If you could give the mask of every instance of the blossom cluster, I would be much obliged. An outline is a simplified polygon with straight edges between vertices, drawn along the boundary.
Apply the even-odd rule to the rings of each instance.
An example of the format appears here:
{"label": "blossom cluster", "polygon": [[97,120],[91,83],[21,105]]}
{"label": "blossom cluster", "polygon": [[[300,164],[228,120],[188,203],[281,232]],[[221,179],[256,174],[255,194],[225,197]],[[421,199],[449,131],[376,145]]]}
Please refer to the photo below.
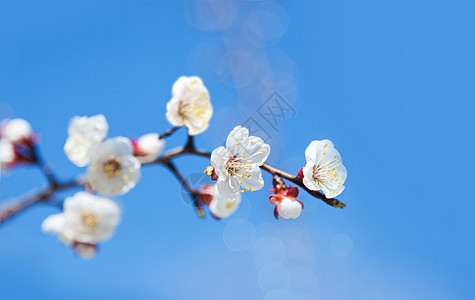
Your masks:
{"label": "blossom cluster", "polygon": [[[70,121],[64,146],[64,151],[69,160],[78,167],[87,167],[84,186],[86,191],[80,191],[64,200],[61,212],[47,217],[42,223],[42,230],[55,235],[66,245],[74,249],[78,255],[84,258],[92,258],[97,250],[97,244],[108,240],[114,233],[121,217],[121,209],[115,200],[107,197],[123,195],[133,189],[141,178],[141,165],[162,162],[161,154],[165,147],[164,135],[149,133],[135,139],[121,136],[108,137],[109,125],[104,114],[89,116],[75,116]],[[250,135],[249,129],[237,125],[229,134],[224,145],[209,153],[210,164],[205,171],[216,184],[205,184],[196,190],[187,186],[197,206],[208,206],[211,214],[218,219],[227,218],[237,210],[242,200],[242,194],[261,190],[265,185],[262,173],[272,148],[259,137]],[[311,141],[305,152],[306,163],[291,181],[308,191],[321,192],[328,198],[334,198],[343,192],[347,173],[339,153],[330,140]],[[199,77],[181,77],[173,84],[171,100],[167,103],[165,117],[174,127],[186,127],[190,137],[200,134],[208,128],[213,111],[208,90]],[[36,139],[30,124],[23,119],[5,120],[0,127],[0,167],[4,170],[22,162],[39,162],[35,150]],[[272,193],[268,198],[273,205],[275,218],[294,219],[300,216],[304,205],[298,198],[299,190],[297,186],[288,187],[277,172],[269,171],[274,177]]]}

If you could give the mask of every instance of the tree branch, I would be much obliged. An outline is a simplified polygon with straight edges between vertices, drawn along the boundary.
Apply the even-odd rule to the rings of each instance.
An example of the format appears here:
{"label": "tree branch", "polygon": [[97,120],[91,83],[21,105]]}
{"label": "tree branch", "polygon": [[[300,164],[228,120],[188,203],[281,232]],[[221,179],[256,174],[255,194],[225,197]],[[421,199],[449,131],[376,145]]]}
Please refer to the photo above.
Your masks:
{"label": "tree branch", "polygon": [[[0,225],[15,215],[37,203],[47,203],[53,197],[56,192],[63,190],[81,186],[89,187],[85,177],[79,177],[78,179],[60,183],[54,174],[48,164],[44,162],[40,156],[36,146],[34,148],[35,163],[42,171],[48,180],[49,186],[40,191],[32,191],[21,200],[13,200],[8,202],[0,208]],[[203,211],[197,199],[200,193],[192,188],[184,178],[173,163],[171,159],[184,155],[194,155],[208,158],[212,157],[210,152],[196,149],[193,136],[189,135],[185,146],[176,148],[171,150],[162,156],[148,163],[142,163],[145,165],[161,164],[171,171],[189,193],[192,198],[194,206],[200,217],[204,216]],[[276,175],[286,179],[305,190],[311,195],[323,201],[329,205],[338,208],[343,208],[347,206],[344,203],[332,198],[327,198],[320,192],[309,190],[303,183],[300,177],[291,174],[264,163],[261,167],[261,169],[273,175]],[[173,133],[181,127],[175,127],[160,135],[160,138],[165,138]]]}

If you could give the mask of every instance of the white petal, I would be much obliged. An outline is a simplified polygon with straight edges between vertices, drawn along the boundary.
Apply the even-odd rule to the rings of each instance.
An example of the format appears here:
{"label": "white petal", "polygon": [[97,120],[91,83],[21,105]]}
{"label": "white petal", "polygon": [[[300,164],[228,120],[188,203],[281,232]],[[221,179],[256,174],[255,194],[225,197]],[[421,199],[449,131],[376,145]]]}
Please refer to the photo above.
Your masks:
{"label": "white petal", "polygon": [[248,171],[248,174],[251,175],[250,177],[244,176],[238,179],[242,182],[242,186],[246,189],[250,191],[256,191],[264,187],[264,181],[262,177],[261,171],[259,167],[255,167],[257,168],[254,168],[250,171]]}
{"label": "white petal", "polygon": [[15,158],[14,145],[8,140],[4,139],[0,139],[0,166],[5,165],[6,165],[13,162]]}
{"label": "white petal", "polygon": [[317,164],[318,164],[325,149],[330,148],[334,148],[334,147],[333,143],[329,140],[326,139],[321,141],[316,140],[311,142],[305,151],[306,162],[307,161],[313,161]]}
{"label": "white petal", "polygon": [[19,119],[6,120],[3,122],[1,132],[2,137],[14,143],[19,141],[24,138],[28,139],[32,136],[33,132],[32,128],[29,122],[23,119]]}
{"label": "white petal", "polygon": [[304,177],[303,178],[303,182],[306,187],[311,190],[316,191],[320,190],[320,188],[316,181],[313,178],[313,172],[315,165],[316,164],[312,161],[309,161],[303,169],[303,173]]}
{"label": "white petal", "polygon": [[69,135],[97,142],[102,142],[107,135],[109,128],[107,121],[104,115],[99,114],[94,116],[89,117],[85,116],[80,117],[80,116],[73,117],[70,122],[68,130]]}
{"label": "white petal", "polygon": [[213,198],[209,206],[211,213],[215,216],[219,218],[224,218],[228,217],[236,211],[241,201],[241,193],[236,194],[233,198],[226,198],[221,195],[216,186]]}
{"label": "white petal", "polygon": [[236,126],[229,134],[227,138],[226,145],[226,149],[227,149],[233,154],[240,155],[244,154],[244,147],[246,147],[249,143],[249,132],[247,128],[239,126]]}
{"label": "white petal", "polygon": [[235,198],[237,196],[235,195],[239,193],[240,186],[239,181],[234,177],[228,176],[224,177],[225,178],[220,177],[217,182],[217,188],[219,192],[219,194],[226,198],[231,199]]}
{"label": "white petal", "polygon": [[150,133],[142,136],[137,140],[137,145],[139,149],[143,153],[147,155],[153,155],[157,156],[161,152],[164,147],[165,143],[165,141],[160,139],[158,134],[156,133]]}
{"label": "white petal", "polygon": [[64,215],[60,213],[61,214],[56,214],[48,216],[42,223],[41,228],[42,231],[46,233],[51,233],[57,235],[61,233],[63,229],[64,223]]}
{"label": "white petal", "polygon": [[261,165],[266,161],[270,153],[270,147],[269,145],[264,143],[263,140],[258,137],[252,136],[251,136],[247,145],[245,148],[245,154],[244,152],[245,157],[250,164],[256,164],[260,166]]}
{"label": "white petal", "polygon": [[280,203],[277,206],[278,211],[280,216],[285,219],[295,219],[299,217],[300,215],[302,210],[302,206],[298,201],[284,197]]}
{"label": "white petal", "polygon": [[98,159],[102,157],[106,159],[111,155],[118,157],[118,156],[133,155],[133,147],[131,142],[128,138],[124,137],[114,137],[116,138],[111,138],[98,145],[94,152],[92,156],[93,161]]}
{"label": "white petal", "polygon": [[226,177],[226,164],[229,158],[231,157],[231,153],[225,148],[221,146],[214,150],[211,155],[210,161],[212,166],[213,166],[218,177],[222,178]]}
{"label": "white petal", "polygon": [[64,150],[69,160],[79,167],[84,167],[90,163],[92,154],[95,149],[100,143],[87,139],[85,139],[79,136],[69,136],[64,146]]}
{"label": "white petal", "polygon": [[174,126],[183,126],[184,122],[183,118],[179,115],[178,111],[180,104],[181,100],[177,98],[173,98],[167,103],[166,110],[167,108],[166,116],[167,120]]}

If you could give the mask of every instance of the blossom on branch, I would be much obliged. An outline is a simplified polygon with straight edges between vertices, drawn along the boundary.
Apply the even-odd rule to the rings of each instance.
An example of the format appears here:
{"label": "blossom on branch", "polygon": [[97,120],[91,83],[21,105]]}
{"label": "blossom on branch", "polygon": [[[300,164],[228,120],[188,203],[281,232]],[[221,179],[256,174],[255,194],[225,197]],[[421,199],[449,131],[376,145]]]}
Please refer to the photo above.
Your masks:
{"label": "blossom on branch", "polygon": [[302,169],[303,177],[303,184],[309,189],[315,191],[322,190],[327,198],[332,198],[338,196],[345,188],[344,184],[347,174],[347,170],[342,164],[342,160],[340,154],[334,147],[333,143],[329,140],[324,140],[320,141],[316,140],[310,143],[305,152],[306,162],[307,160],[306,166]]}
{"label": "blossom on branch", "polygon": [[159,138],[159,134],[155,133],[150,133],[142,136],[135,141],[133,141],[134,151],[134,155],[138,157],[142,163],[147,163],[152,161],[156,159],[157,157],[162,151],[165,145],[165,141]]}
{"label": "blossom on branch", "polygon": [[0,139],[0,170],[5,168],[9,166],[14,163],[15,159],[15,149],[13,144],[9,141],[5,139]]}
{"label": "blossom on branch", "polygon": [[116,202],[107,198],[96,196],[86,192],[78,192],[73,196],[67,198],[64,202],[64,207],[63,212],[49,216],[42,222],[42,230],[58,236],[62,242],[73,247],[76,243],[89,244],[93,245],[107,240],[112,236],[120,220],[121,209]]}
{"label": "blossom on branch", "polygon": [[32,140],[33,136],[33,131],[31,126],[29,122],[23,119],[18,118],[10,120],[9,119],[3,120],[0,126],[1,127],[0,131],[0,135],[2,139],[6,139],[12,143],[19,143],[17,142]]}
{"label": "blossom on branch", "polygon": [[174,84],[172,88],[172,98],[167,104],[166,118],[173,126],[187,126],[189,135],[195,135],[200,133],[207,129],[209,125],[209,121],[213,112],[213,108],[210,102],[209,94],[207,89],[200,78],[195,76],[187,77],[181,76]]}
{"label": "blossom on branch", "polygon": [[249,136],[249,130],[238,125],[232,130],[227,139],[226,144],[226,148],[221,146],[213,151],[211,155],[211,163],[218,177],[217,183],[217,187],[221,195],[232,200],[239,191],[243,192],[259,190],[264,186],[260,167],[266,160],[270,152],[270,146],[266,144],[259,137]]}
{"label": "blossom on branch", "polygon": [[80,167],[84,167],[90,163],[92,155],[95,149],[106,137],[109,129],[107,121],[104,115],[100,114],[90,117],[85,116],[81,117],[77,116],[71,119],[68,130],[69,135],[64,147],[64,151],[71,162]]}
{"label": "blossom on branch", "polygon": [[213,196],[210,204],[209,205],[210,212],[217,218],[227,218],[237,210],[241,201],[241,194],[239,193],[235,194],[233,198],[223,197],[219,192],[215,184]]}
{"label": "blossom on branch", "polygon": [[301,201],[297,199],[298,194],[299,192],[297,187],[290,187],[290,188],[278,191],[277,193],[269,197],[270,202],[276,204],[274,215],[277,219],[279,214],[283,219],[295,219],[299,217],[303,208],[303,205]]}
{"label": "blossom on branch", "polygon": [[109,195],[116,195],[126,193],[134,187],[140,178],[140,172],[141,164],[139,160],[133,156],[133,147],[131,142],[128,138],[122,137],[108,139],[97,146],[91,158],[91,164],[88,169],[87,174],[88,181],[91,187],[102,194]]}

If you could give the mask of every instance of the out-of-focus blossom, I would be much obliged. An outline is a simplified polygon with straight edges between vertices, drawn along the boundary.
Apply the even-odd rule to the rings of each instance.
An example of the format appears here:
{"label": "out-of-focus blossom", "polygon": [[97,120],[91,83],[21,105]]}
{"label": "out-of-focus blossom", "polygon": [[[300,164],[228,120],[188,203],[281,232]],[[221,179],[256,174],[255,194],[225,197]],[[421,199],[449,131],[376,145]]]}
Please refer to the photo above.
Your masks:
{"label": "out-of-focus blossom", "polygon": [[0,139],[0,168],[3,169],[14,163],[15,159],[15,152],[14,145],[9,141],[5,139]]}
{"label": "out-of-focus blossom", "polygon": [[240,204],[241,200],[241,194],[239,193],[235,194],[232,198],[224,197],[219,193],[218,189],[215,184],[214,188],[214,192],[211,203],[209,205],[210,212],[217,218],[227,218],[237,210]]}
{"label": "out-of-focus blossom", "polygon": [[92,155],[96,148],[106,137],[109,129],[108,124],[104,115],[100,114],[90,117],[85,116],[81,117],[77,116],[71,119],[68,130],[68,138],[64,146],[64,150],[70,161],[80,167],[86,166],[90,163]]}
{"label": "out-of-focus blossom", "polygon": [[186,77],[182,76],[174,84],[172,88],[172,98],[167,104],[166,118],[173,126],[187,126],[189,135],[195,135],[200,133],[207,129],[209,125],[209,121],[213,113],[213,108],[210,102],[210,99],[208,91],[199,77]]}
{"label": "out-of-focus blossom", "polygon": [[309,190],[317,191],[321,189],[327,198],[332,198],[338,196],[345,188],[344,184],[347,174],[346,168],[342,164],[342,160],[340,154],[334,147],[333,143],[329,140],[316,141],[312,141],[305,151],[306,160],[307,162],[302,171],[303,175],[303,183]]}
{"label": "out-of-focus blossom", "polygon": [[141,164],[139,160],[133,156],[133,147],[131,142],[128,138],[122,137],[107,139],[107,140],[97,146],[91,158],[91,164],[88,169],[87,174],[87,178],[89,183],[94,190],[106,195],[123,194],[132,189],[140,178],[140,172]]}
{"label": "out-of-focus blossom", "polygon": [[74,196],[67,198],[64,202],[64,207],[63,212],[47,217],[42,224],[42,230],[58,236],[62,242],[68,245],[74,245],[75,243],[94,244],[108,240],[113,234],[120,220],[121,211],[119,206],[112,200],[85,192],[77,192]]}
{"label": "out-of-focus blossom", "polygon": [[151,133],[143,135],[134,142],[134,154],[139,158],[142,163],[146,163],[155,160],[162,151],[165,145],[165,141],[159,138],[159,134],[155,133]]}
{"label": "out-of-focus blossom", "polygon": [[1,125],[0,134],[2,138],[7,140],[13,143],[24,141],[32,140],[33,136],[33,131],[31,126],[29,122],[23,119],[18,118],[16,119],[11,119],[3,120]]}
{"label": "out-of-focus blossom", "polygon": [[220,195],[233,199],[240,190],[243,192],[259,190],[264,186],[260,167],[266,160],[270,152],[270,146],[266,144],[259,137],[249,136],[249,130],[238,125],[232,130],[227,139],[226,144],[226,148],[221,146],[213,151],[211,157],[211,164],[218,177],[217,184]]}

